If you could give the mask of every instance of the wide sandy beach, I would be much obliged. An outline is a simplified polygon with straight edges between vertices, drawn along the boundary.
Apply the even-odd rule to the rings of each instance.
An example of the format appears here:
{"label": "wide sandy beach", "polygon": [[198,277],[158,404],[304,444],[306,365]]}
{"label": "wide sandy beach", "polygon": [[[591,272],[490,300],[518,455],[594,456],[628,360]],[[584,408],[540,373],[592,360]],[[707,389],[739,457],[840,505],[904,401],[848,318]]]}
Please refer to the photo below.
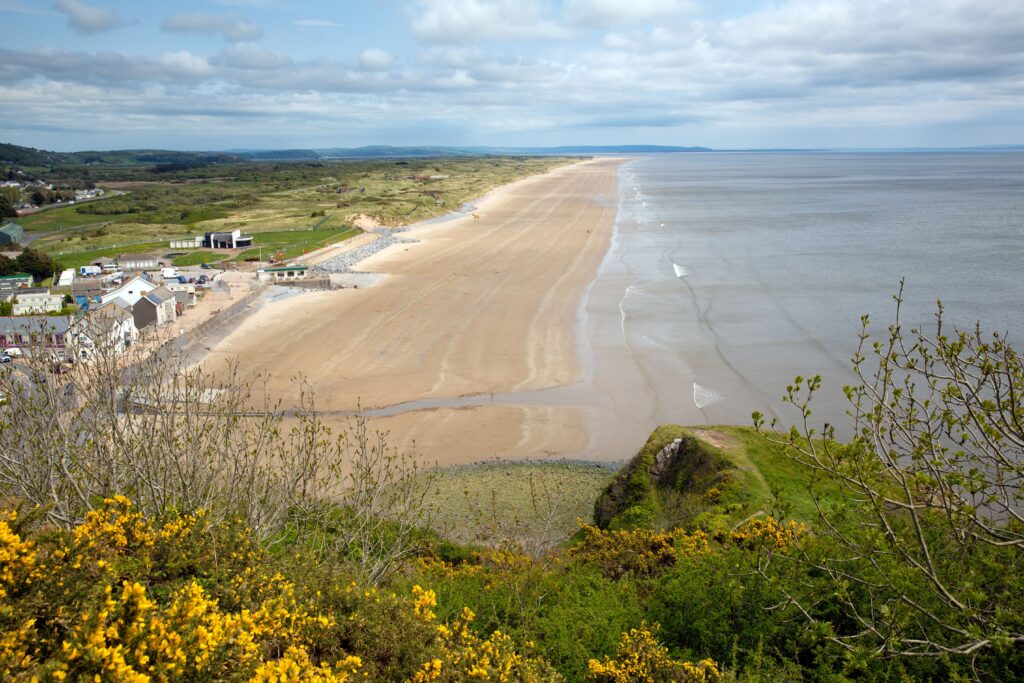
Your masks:
{"label": "wide sandy beach", "polygon": [[344,423],[346,411],[383,409],[371,418],[375,427],[389,431],[391,446],[414,449],[424,461],[451,464],[498,457],[517,458],[572,455],[586,450],[589,422],[581,408],[563,400],[549,406],[534,392],[577,382],[584,373],[578,353],[580,304],[611,242],[617,210],[617,170],[621,160],[601,159],[568,166],[498,188],[478,204],[479,219],[468,217],[416,228],[405,235],[420,241],[392,246],[360,263],[359,269],[384,274],[373,287],[304,294],[264,306],[213,350],[204,365],[213,370],[236,357],[243,372],[269,372],[268,391],[287,409],[299,401],[295,376],[304,376],[314,387],[317,404],[329,421]]}

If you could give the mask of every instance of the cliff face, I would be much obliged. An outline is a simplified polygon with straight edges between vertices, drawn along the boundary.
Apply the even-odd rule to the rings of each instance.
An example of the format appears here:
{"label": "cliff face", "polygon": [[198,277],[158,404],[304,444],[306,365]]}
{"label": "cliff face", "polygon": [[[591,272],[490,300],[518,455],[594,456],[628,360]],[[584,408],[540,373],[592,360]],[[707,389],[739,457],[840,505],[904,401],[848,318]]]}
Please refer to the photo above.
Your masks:
{"label": "cliff face", "polygon": [[681,427],[667,426],[655,431],[638,454],[621,469],[595,502],[595,521],[599,527],[606,529],[674,526],[699,513],[710,504],[715,503],[721,492],[732,480],[731,472],[734,466],[716,447],[700,439]]}

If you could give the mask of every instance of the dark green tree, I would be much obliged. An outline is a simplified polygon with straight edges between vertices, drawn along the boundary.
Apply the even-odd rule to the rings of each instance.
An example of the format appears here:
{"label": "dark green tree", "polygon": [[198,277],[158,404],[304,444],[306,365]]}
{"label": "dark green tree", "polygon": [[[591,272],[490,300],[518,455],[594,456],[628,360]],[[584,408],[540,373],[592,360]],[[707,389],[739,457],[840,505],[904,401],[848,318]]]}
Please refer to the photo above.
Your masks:
{"label": "dark green tree", "polygon": [[0,218],[13,218],[17,216],[17,212],[10,202],[9,199],[5,196],[0,195]]}
{"label": "dark green tree", "polygon": [[15,267],[18,272],[23,272],[32,275],[35,280],[39,281],[51,276],[62,270],[61,265],[49,255],[39,251],[29,248],[25,248],[18,256],[15,260]]}

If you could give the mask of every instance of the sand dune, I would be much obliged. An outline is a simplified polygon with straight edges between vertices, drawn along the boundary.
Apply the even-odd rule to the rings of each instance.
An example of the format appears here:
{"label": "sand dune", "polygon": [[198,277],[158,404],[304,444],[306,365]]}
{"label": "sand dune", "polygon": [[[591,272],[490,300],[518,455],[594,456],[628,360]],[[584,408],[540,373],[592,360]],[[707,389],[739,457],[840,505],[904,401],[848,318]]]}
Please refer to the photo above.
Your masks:
{"label": "sand dune", "polygon": [[[213,369],[236,356],[243,371],[272,373],[268,388],[287,408],[299,399],[293,376],[304,375],[314,385],[318,406],[328,413],[428,399],[536,390],[568,384],[580,378],[576,339],[578,306],[609,245],[617,209],[616,160],[596,160],[567,167],[502,187],[479,204],[479,220],[468,217],[415,229],[408,234],[420,242],[393,246],[360,263],[360,269],[387,274],[371,288],[306,294],[264,307],[217,347],[205,363]],[[579,451],[587,442],[582,417],[574,406],[513,405],[462,407],[442,401],[434,409],[375,419],[375,424],[391,432],[394,445],[407,446],[416,441],[416,451],[429,461],[462,462],[495,456],[516,457],[555,455]]]}

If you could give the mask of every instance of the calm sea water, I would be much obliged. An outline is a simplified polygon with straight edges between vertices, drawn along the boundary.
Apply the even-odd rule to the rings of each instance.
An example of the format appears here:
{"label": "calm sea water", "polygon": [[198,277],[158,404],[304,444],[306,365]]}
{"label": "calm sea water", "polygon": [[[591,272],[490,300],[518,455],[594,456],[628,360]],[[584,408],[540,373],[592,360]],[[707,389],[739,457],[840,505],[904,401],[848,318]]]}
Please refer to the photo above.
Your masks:
{"label": "calm sea water", "polygon": [[[883,336],[894,313],[893,296],[902,277],[906,279],[904,323],[931,324],[937,298],[945,303],[948,322],[1006,332],[1024,350],[1024,153],[721,154],[657,155],[630,162],[621,168],[618,234],[589,300],[596,378],[611,393],[627,391],[638,433],[660,422],[749,424],[753,409],[796,420],[779,399],[795,375],[822,374],[826,388],[816,407],[816,419],[849,424],[840,388],[854,379],[850,370],[862,314],[870,314],[874,329]],[[602,359],[602,349],[614,347],[618,335],[632,361]]]}

